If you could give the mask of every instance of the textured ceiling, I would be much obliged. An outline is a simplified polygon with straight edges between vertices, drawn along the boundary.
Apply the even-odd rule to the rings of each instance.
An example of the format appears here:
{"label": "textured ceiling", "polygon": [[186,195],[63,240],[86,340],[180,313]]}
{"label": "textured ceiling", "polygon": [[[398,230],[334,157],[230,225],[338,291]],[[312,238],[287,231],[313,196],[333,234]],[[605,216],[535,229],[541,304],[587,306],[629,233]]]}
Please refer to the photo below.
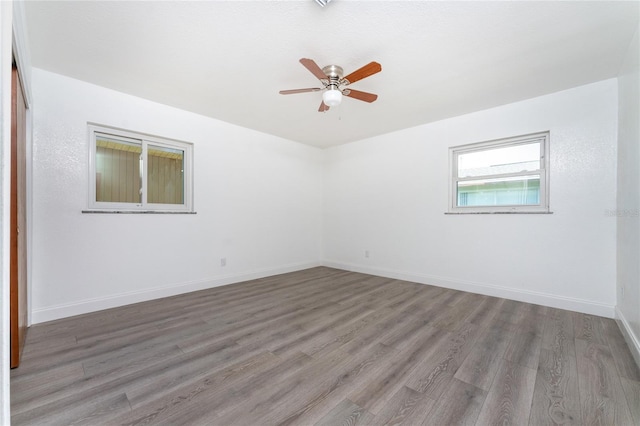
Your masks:
{"label": "textured ceiling", "polygon": [[[640,2],[499,2],[363,1],[335,0],[323,9],[312,0],[286,1],[124,2],[82,1],[30,1],[25,4],[28,32],[33,66],[288,139],[321,147],[331,146],[561,90],[616,76],[638,23]],[[316,92],[284,96],[277,93],[282,89],[318,87],[318,80],[298,62],[301,57],[313,58],[320,66],[335,64],[350,72],[371,61],[382,63],[382,72],[353,84],[352,88],[380,95],[373,104],[345,98],[341,105],[325,113],[317,113],[322,94]]]}

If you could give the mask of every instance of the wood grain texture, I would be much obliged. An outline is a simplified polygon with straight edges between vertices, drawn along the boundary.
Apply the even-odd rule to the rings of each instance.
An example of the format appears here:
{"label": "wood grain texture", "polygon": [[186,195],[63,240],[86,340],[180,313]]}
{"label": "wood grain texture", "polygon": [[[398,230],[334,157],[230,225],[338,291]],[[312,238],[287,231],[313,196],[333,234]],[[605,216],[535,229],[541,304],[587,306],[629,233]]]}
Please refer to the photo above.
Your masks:
{"label": "wood grain texture", "polygon": [[633,424],[631,415],[619,377],[610,351],[608,347],[576,339],[576,347],[581,406],[581,410],[583,414],[583,421],[587,424],[598,424],[629,425]]}
{"label": "wood grain texture", "polygon": [[264,370],[278,362],[275,356],[267,351],[245,360],[234,364],[220,371],[210,374],[201,376],[197,381],[187,383],[171,392],[165,393],[163,398],[155,398],[151,404],[139,404],[137,408],[114,420],[115,423],[129,425],[144,423],[170,422],[198,414],[211,415],[209,400],[218,400],[228,393],[226,389],[243,378],[249,379],[251,375]]}
{"label": "wood grain texture", "polygon": [[596,316],[579,313],[573,313],[574,321],[574,330],[575,338],[584,340],[590,343],[593,343],[601,345],[608,345],[603,319]]}
{"label": "wood grain texture", "polygon": [[497,314],[505,300],[493,297],[487,297],[478,304],[470,308],[470,312],[466,319],[467,322],[481,326],[493,320],[493,319]]}
{"label": "wood grain texture", "polygon": [[543,338],[543,346],[541,350],[535,385],[530,418],[530,424],[568,424],[577,425],[582,424],[582,414],[580,410],[580,399],[578,387],[578,376],[573,335],[573,325],[571,313],[557,310],[547,318]]}
{"label": "wood grain texture", "polygon": [[422,425],[475,425],[486,396],[486,392],[474,386],[458,380],[454,378],[436,405],[428,414],[423,421]]}
{"label": "wood grain texture", "polygon": [[10,251],[9,260],[10,314],[10,361],[11,369],[19,366],[22,352],[25,344],[28,325],[28,318],[27,259],[27,246],[28,242],[27,233],[27,109],[22,88],[20,73],[13,63],[11,75],[11,131],[10,176],[10,225],[9,229]]}
{"label": "wood grain texture", "polygon": [[640,381],[640,368],[636,363],[626,343],[622,334],[615,321],[610,319],[602,319],[604,326],[608,344],[614,356],[614,361],[620,375],[621,376],[634,381]]}
{"label": "wood grain texture", "polygon": [[442,394],[466,357],[471,352],[477,338],[478,332],[478,328],[471,324],[467,324],[456,333],[440,340],[433,354],[422,363],[412,374],[411,378],[407,381],[406,385],[413,389],[424,393],[433,399],[439,400]]}
{"label": "wood grain texture", "polygon": [[477,425],[524,425],[528,423],[529,419],[534,386],[536,375],[535,370],[504,360],[499,367],[498,372],[492,384],[478,418]]}
{"label": "wood grain texture", "polygon": [[[297,395],[293,400],[288,399],[281,412],[274,412],[270,410],[266,420],[272,419],[273,422],[284,425],[307,424],[312,424],[324,417],[325,413],[347,396],[351,389],[358,387],[359,383],[368,380],[373,369],[380,365],[385,365],[389,359],[393,359],[396,355],[395,351],[383,345],[378,345],[371,350],[360,353],[354,357],[340,351],[344,357],[344,363],[321,374],[322,378],[315,383],[304,383],[300,390],[301,395]],[[358,404],[362,409],[367,408]]]}
{"label": "wood grain texture", "polygon": [[504,358],[507,360],[532,369],[537,369],[538,365],[541,346],[541,336],[537,335],[534,331],[515,331],[504,354]]}
{"label": "wood grain texture", "polygon": [[504,330],[497,326],[491,326],[484,329],[478,336],[472,352],[467,356],[454,376],[457,379],[473,385],[483,390],[488,391],[501,364],[501,360],[504,354],[511,337],[511,332]]}
{"label": "wood grain texture", "polygon": [[369,376],[371,377],[363,383],[360,389],[350,394],[350,399],[373,413],[377,414],[381,408],[392,396],[396,391],[404,386],[408,379],[414,372],[435,350],[439,343],[446,338],[446,332],[430,327],[418,338],[414,338],[413,344],[408,346],[405,350],[399,351],[385,363],[380,364],[380,368]]}
{"label": "wood grain texture", "polygon": [[370,425],[374,417],[372,414],[347,399],[345,399],[318,421],[314,426],[328,426],[341,425],[345,426]]}
{"label": "wood grain texture", "polygon": [[431,411],[436,402],[420,392],[415,391],[405,386],[403,386],[380,410],[373,424],[376,426],[386,425],[390,426],[395,425],[412,425],[421,424],[425,419],[427,413]]}
{"label": "wood grain texture", "polygon": [[640,424],[640,382],[630,380],[624,377],[620,377],[622,386],[626,397],[627,403],[631,412],[635,425]]}
{"label": "wood grain texture", "polygon": [[392,279],[320,267],[94,313],[33,326],[27,337],[22,366],[12,371],[12,424],[86,424],[273,425],[354,424],[380,425],[501,424],[638,424],[640,383],[634,362],[614,321],[603,318]]}

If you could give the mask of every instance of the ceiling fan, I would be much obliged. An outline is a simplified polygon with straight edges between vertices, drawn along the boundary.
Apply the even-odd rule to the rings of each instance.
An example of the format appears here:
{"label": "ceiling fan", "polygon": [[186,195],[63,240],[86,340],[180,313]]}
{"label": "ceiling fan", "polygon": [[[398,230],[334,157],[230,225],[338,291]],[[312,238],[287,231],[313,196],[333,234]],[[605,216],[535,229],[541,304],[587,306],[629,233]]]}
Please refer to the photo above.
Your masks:
{"label": "ceiling fan", "polygon": [[372,62],[343,77],[343,69],[336,65],[330,65],[320,68],[313,59],[303,58],[299,62],[319,79],[323,87],[319,88],[310,88],[287,90],[282,90],[279,93],[284,95],[311,92],[323,91],[322,101],[318,110],[320,112],[328,111],[330,107],[340,104],[343,95],[349,97],[370,103],[375,101],[379,97],[375,94],[340,87],[346,86],[377,73],[383,69],[378,62]]}

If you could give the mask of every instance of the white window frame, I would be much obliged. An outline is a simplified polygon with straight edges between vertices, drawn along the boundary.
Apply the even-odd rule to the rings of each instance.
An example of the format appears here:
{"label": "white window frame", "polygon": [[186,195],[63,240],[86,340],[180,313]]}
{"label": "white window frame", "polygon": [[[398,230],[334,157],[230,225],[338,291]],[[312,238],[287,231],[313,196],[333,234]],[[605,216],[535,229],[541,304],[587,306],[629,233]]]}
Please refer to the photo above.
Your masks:
{"label": "white window frame", "polygon": [[[88,123],[89,155],[89,198],[88,206],[90,211],[124,212],[193,212],[193,144],[186,142],[125,130],[96,124]],[[115,139],[125,138],[139,140],[142,146],[141,161],[143,165],[142,170],[142,176],[141,203],[96,202],[96,134],[105,134]],[[147,202],[147,191],[148,161],[143,160],[147,158],[147,148],[149,144],[161,147],[180,150],[184,152],[183,166],[184,196],[184,204],[160,204]]]}
{"label": "white window frame", "polygon": [[[549,149],[550,131],[531,134],[458,146],[449,148],[449,167],[450,171],[449,198],[450,198],[448,212],[453,213],[549,213]],[[457,190],[459,182],[470,180],[528,176],[533,174],[540,175],[540,203],[536,205],[464,206],[458,206],[458,197]],[[458,156],[464,154],[533,143],[531,142],[540,142],[540,170],[535,172],[504,173],[500,174],[462,178],[458,178]]]}

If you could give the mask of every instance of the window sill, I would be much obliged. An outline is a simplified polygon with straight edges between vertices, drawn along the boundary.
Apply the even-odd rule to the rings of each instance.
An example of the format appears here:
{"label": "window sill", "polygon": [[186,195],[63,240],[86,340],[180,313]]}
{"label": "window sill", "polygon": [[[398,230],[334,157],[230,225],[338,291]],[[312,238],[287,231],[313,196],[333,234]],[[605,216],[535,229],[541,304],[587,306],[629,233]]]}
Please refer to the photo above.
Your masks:
{"label": "window sill", "polygon": [[492,212],[486,211],[488,212],[445,212],[444,215],[485,215],[504,214],[508,215],[517,214],[543,214],[541,215],[553,214],[553,212],[539,211],[518,211]]}
{"label": "window sill", "polygon": [[197,214],[197,212],[185,211],[165,211],[143,210],[82,210],[81,212],[84,214]]}

